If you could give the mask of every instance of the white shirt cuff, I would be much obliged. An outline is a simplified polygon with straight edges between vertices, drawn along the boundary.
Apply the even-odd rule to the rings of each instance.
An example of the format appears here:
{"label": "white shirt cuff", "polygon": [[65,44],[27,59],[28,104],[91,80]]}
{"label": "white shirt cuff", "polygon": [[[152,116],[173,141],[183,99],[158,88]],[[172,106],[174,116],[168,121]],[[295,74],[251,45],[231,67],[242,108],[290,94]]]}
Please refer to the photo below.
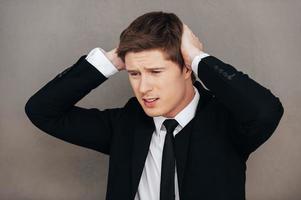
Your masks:
{"label": "white shirt cuff", "polygon": [[206,57],[210,55],[208,54],[203,52],[202,51],[199,55],[195,56],[192,62],[192,70],[197,76],[198,74],[198,65],[201,60]]}
{"label": "white shirt cuff", "polygon": [[86,57],[85,59],[106,77],[112,76],[114,74],[118,72],[118,70],[112,63],[105,55],[105,51],[102,49],[98,47],[93,49],[92,49]]}

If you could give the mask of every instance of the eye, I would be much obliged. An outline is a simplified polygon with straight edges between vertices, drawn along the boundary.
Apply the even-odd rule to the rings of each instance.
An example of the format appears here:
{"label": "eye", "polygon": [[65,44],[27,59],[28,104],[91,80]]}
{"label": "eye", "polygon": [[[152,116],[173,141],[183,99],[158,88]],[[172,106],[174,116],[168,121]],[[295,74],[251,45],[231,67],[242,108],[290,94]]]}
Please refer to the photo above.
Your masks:
{"label": "eye", "polygon": [[130,74],[130,76],[137,76],[139,74],[136,72],[132,72],[128,74]]}
{"label": "eye", "polygon": [[161,73],[161,71],[152,71],[153,74],[157,74]]}

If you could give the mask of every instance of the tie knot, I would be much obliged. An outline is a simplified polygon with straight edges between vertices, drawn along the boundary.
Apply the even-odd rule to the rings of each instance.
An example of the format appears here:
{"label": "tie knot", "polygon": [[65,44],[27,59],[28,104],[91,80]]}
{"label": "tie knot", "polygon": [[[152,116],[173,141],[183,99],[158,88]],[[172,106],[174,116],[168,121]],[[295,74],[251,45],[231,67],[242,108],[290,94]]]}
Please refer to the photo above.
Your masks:
{"label": "tie knot", "polygon": [[178,123],[175,119],[166,119],[163,123],[163,124],[165,127],[167,131],[167,135],[169,133],[173,133],[174,129],[177,127]]}

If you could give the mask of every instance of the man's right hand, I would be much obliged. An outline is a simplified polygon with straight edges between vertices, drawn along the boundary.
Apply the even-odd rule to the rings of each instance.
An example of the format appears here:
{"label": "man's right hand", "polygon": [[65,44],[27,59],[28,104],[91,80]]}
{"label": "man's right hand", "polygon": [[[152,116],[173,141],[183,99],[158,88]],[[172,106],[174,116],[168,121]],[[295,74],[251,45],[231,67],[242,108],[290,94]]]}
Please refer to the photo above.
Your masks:
{"label": "man's right hand", "polygon": [[107,58],[111,61],[116,68],[120,71],[125,69],[125,64],[117,54],[116,52],[116,48],[112,49],[111,51],[109,51],[105,54]]}

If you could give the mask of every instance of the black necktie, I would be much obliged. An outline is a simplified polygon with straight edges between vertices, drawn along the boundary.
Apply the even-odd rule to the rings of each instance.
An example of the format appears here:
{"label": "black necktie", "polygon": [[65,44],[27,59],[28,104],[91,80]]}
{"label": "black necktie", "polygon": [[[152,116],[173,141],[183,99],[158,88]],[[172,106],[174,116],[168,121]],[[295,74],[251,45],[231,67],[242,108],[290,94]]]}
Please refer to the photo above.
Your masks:
{"label": "black necktie", "polygon": [[175,181],[174,183],[175,175],[175,164],[174,143],[174,139],[173,132],[176,127],[177,127],[178,123],[175,119],[168,119],[163,122],[163,124],[167,131],[164,144],[162,159],[161,173],[160,194],[160,200],[174,200],[175,198]]}

